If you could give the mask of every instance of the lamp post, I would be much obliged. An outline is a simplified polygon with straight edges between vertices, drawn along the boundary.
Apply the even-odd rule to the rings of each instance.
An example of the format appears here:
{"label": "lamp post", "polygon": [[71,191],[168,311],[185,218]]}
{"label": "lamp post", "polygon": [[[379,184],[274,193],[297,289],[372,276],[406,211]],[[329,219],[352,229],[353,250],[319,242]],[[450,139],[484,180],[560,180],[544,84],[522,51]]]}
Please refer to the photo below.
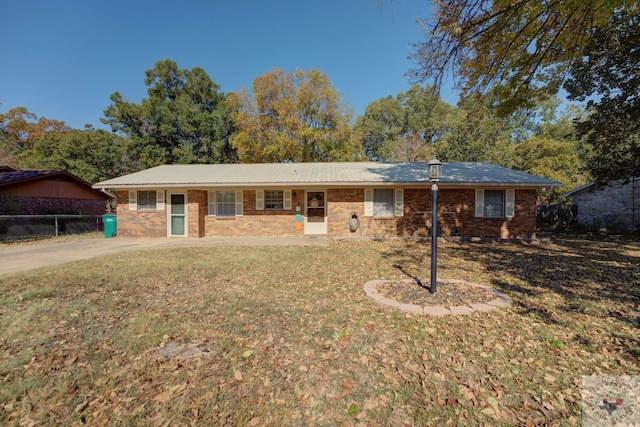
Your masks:
{"label": "lamp post", "polygon": [[437,254],[437,192],[438,190],[437,183],[442,176],[442,163],[434,157],[428,164],[428,176],[432,183],[431,191],[432,195],[431,235],[432,239],[431,264],[431,284],[430,293],[435,293],[437,286],[436,264]]}

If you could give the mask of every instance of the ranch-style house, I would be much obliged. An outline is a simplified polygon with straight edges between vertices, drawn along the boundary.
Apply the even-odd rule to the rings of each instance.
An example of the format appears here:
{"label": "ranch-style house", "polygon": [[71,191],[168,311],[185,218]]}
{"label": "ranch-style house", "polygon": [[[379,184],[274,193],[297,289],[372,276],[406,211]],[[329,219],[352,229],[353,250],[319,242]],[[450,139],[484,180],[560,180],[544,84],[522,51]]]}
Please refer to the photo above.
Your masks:
{"label": "ranch-style house", "polygon": [[[363,238],[416,237],[429,236],[431,219],[431,184],[426,163],[396,163],[352,162],[345,163],[211,164],[177,165],[163,165],[94,184],[95,189],[112,189],[116,191],[118,235],[128,237],[181,237],[196,238],[214,236],[325,236],[337,238],[359,237]],[[447,236],[507,239],[527,239],[536,237],[536,193],[539,188],[559,186],[559,182],[487,163],[444,163],[438,187],[438,220],[440,232]]]}

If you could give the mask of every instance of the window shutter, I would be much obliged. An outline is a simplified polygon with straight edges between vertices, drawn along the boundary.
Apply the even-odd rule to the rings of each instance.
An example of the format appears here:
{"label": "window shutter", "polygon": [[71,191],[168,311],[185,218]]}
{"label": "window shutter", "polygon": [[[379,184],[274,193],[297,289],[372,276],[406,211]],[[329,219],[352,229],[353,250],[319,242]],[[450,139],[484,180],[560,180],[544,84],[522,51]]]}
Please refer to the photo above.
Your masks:
{"label": "window shutter", "polygon": [[482,189],[476,189],[475,192],[475,216],[478,217],[484,217],[484,190]]}
{"label": "window shutter", "polygon": [[129,209],[130,211],[137,210],[137,191],[129,191]]}
{"label": "window shutter", "polygon": [[243,214],[243,191],[236,191],[235,194],[235,216],[242,216]]}
{"label": "window shutter", "polygon": [[396,217],[400,217],[404,216],[404,190],[402,189],[395,189],[395,215]]}
{"label": "window shutter", "polygon": [[515,190],[506,190],[505,195],[505,217],[509,218],[513,218],[515,214]]}
{"label": "window shutter", "polygon": [[364,216],[373,216],[373,189],[365,189],[364,192]]}
{"label": "window shutter", "polygon": [[264,210],[264,191],[262,190],[257,190],[256,193],[256,210]]}
{"label": "window shutter", "polygon": [[283,209],[286,210],[291,210],[292,208],[292,194],[291,190],[287,190],[283,191]]}
{"label": "window shutter", "polygon": [[208,191],[208,215],[211,216],[216,216],[216,195],[215,191]]}
{"label": "window shutter", "polygon": [[164,190],[157,190],[156,193],[156,210],[163,211],[165,210]]}

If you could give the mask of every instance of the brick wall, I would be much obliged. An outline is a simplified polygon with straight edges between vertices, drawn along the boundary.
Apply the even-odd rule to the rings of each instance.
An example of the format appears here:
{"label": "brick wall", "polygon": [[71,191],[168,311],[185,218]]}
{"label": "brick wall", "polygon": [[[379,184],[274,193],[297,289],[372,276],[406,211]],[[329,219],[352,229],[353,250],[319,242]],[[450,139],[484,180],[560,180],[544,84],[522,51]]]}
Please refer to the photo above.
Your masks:
{"label": "brick wall", "polygon": [[304,236],[303,222],[296,223],[296,206],[300,206],[302,215],[304,203],[304,190],[298,189],[292,189],[292,210],[256,210],[256,190],[243,190],[243,216],[225,217],[208,216],[205,210],[204,225],[206,236]]}
{"label": "brick wall", "polygon": [[90,215],[100,215],[106,213],[106,205],[107,201],[104,199],[99,200],[55,198],[7,196],[4,195],[0,197],[0,215],[36,215],[59,214]]}
{"label": "brick wall", "polygon": [[156,211],[142,211],[140,210],[130,211],[129,206],[128,191],[118,191],[116,196],[117,198],[117,232],[119,236],[126,237],[167,237],[167,231],[166,210]]}
{"label": "brick wall", "polygon": [[205,237],[205,218],[207,214],[208,206],[207,192],[198,190],[189,190],[187,194],[187,201],[188,205],[187,207],[188,237],[193,238]]}
{"label": "brick wall", "polygon": [[[327,194],[328,235],[332,237],[359,237],[378,238],[401,237],[425,237],[430,235],[431,215],[431,189],[404,189],[404,217],[382,218],[364,217],[364,189],[360,188],[345,189],[328,189]],[[296,205],[304,215],[304,189],[293,189],[292,194],[292,210],[256,210],[256,190],[243,190],[243,216],[225,217],[208,216],[208,195],[206,191],[188,191],[188,237],[220,236],[304,236],[303,222],[296,223]],[[438,219],[440,234],[447,236],[495,238],[534,238],[536,229],[536,190],[515,190],[515,216],[511,218],[475,218],[475,189],[441,189],[438,194]],[[128,211],[128,192],[118,192],[118,233],[123,236],[166,237],[166,211]],[[360,229],[355,232],[349,231],[349,220],[354,211],[360,220]]]}
{"label": "brick wall", "polygon": [[578,220],[580,224],[592,227],[607,227],[631,230],[640,227],[640,177],[624,185],[622,181],[618,181],[600,189],[584,190],[576,194],[572,197],[574,205],[578,205]]}
{"label": "brick wall", "polygon": [[[329,236],[382,238],[397,237],[425,237],[430,235],[431,221],[431,189],[404,189],[404,217],[382,218],[364,217],[364,189],[334,189],[328,191],[328,215],[329,223],[328,232]],[[536,190],[515,190],[515,216],[511,218],[475,218],[475,189],[441,189],[438,193],[438,222],[441,234],[447,236],[497,238],[535,238]],[[350,212],[355,212],[360,220],[360,228],[356,233],[349,230]]]}
{"label": "brick wall", "polygon": [[[459,189],[455,190],[441,190],[438,194],[438,221],[442,235],[451,236],[493,238],[535,238],[536,228],[536,190],[515,190],[515,210],[513,218],[491,218],[475,217],[475,189]],[[430,190],[418,190],[428,192],[430,210]],[[430,225],[431,220],[429,215],[428,220]]]}

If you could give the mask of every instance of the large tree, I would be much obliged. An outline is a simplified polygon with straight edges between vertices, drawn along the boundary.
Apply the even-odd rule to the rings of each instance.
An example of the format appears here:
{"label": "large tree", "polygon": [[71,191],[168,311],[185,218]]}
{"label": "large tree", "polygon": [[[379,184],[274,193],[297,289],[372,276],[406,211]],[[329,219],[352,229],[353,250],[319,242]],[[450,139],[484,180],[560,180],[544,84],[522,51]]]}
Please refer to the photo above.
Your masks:
{"label": "large tree", "polygon": [[371,160],[380,161],[402,161],[407,162],[428,160],[433,154],[433,146],[438,141],[448,132],[448,121],[454,110],[450,105],[442,101],[432,93],[431,88],[414,85],[406,92],[398,94],[395,98],[391,96],[374,101],[366,107],[365,114],[359,117],[356,124],[356,128],[361,136],[362,144],[366,154]]}
{"label": "large tree", "polygon": [[114,132],[120,132],[132,141],[131,151],[133,156],[138,159],[141,167],[149,167],[167,163],[211,163],[232,162],[237,160],[235,153],[228,143],[228,138],[233,129],[225,94],[218,91],[220,87],[199,67],[181,70],[174,61],[167,59],[156,63],[154,68],[146,71],[145,83],[148,87],[147,92],[148,96],[139,104],[127,101],[118,91],[111,95],[112,104],[104,111],[105,117],[102,122],[109,125]]}
{"label": "large tree", "polygon": [[[595,146],[607,146],[596,159],[601,163],[592,170],[597,174],[606,168],[621,173],[601,177],[608,179],[637,171],[637,167],[627,167],[633,155],[623,156],[619,154],[637,153],[637,130],[624,124],[640,122],[638,107],[638,54],[638,2],[626,0],[564,0],[550,1],[528,0],[443,0],[433,4],[434,19],[421,21],[426,32],[426,41],[416,44],[414,77],[420,80],[432,79],[438,88],[452,74],[463,94],[493,90],[500,102],[499,113],[508,114],[519,108],[527,108],[558,92],[564,82],[575,80],[566,87],[572,99],[591,97],[590,115],[581,129],[582,135],[588,135]],[[607,128],[598,124],[616,122],[621,132],[603,132]],[[608,93],[620,93],[623,97],[615,99]]]}
{"label": "large tree", "polygon": [[604,182],[616,179],[627,179],[633,176],[640,176],[640,15],[630,16],[619,10],[611,20],[607,28],[597,28],[585,48],[585,57],[571,67],[571,77],[565,85],[571,99],[586,101],[589,115],[577,122],[578,135],[590,147],[590,155],[587,161],[587,167],[598,180]]}
{"label": "large tree", "polygon": [[72,129],[59,132],[48,132],[34,140],[31,148],[25,150],[19,154],[20,164],[23,168],[65,170],[91,183],[112,178],[132,171],[136,166],[131,164],[127,153],[128,140],[110,132],[101,129],[96,130],[88,125],[84,130]]}
{"label": "large tree", "polygon": [[254,93],[244,90],[234,95],[234,118],[238,131],[231,139],[231,143],[237,150],[241,162],[297,162],[362,160],[364,156],[355,134],[350,126],[351,112],[345,105],[326,75],[318,70],[287,72],[278,67],[254,79],[252,88]]}
{"label": "large tree", "polygon": [[69,129],[64,122],[40,117],[30,111],[26,108],[21,106],[12,108],[5,113],[0,113],[0,165],[4,165],[16,167],[21,166],[18,158],[19,154],[25,150],[32,148],[34,141],[38,138],[50,132],[61,132]]}
{"label": "large tree", "polygon": [[357,117],[356,127],[361,134],[363,149],[368,158],[373,161],[383,161],[388,160],[387,149],[390,145],[394,145],[402,136],[405,130],[405,120],[403,108],[400,102],[395,98],[390,95],[372,102],[366,107],[364,115]]}
{"label": "large tree", "polygon": [[464,98],[455,110],[447,116],[446,124],[447,132],[436,142],[435,149],[436,154],[440,160],[448,162],[491,162],[505,166],[508,161],[508,145],[510,136],[507,121],[497,116],[494,109],[490,106],[482,96]]}

